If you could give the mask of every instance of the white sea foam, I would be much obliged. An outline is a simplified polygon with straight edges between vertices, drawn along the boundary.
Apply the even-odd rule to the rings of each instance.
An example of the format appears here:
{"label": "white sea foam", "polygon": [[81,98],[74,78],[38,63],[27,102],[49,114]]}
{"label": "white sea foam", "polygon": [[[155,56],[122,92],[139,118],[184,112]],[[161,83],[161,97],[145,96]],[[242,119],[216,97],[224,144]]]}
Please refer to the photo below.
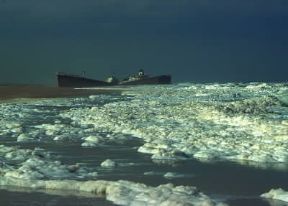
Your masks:
{"label": "white sea foam", "polygon": [[281,102],[287,106],[288,104],[288,88],[287,88],[284,90],[285,89],[281,90],[281,91],[277,97]]}
{"label": "white sea foam", "polygon": [[164,177],[168,179],[171,179],[184,177],[186,176],[183,174],[172,172],[168,172],[164,174]]}
{"label": "white sea foam", "polygon": [[106,104],[102,107],[96,107],[73,110],[63,113],[62,117],[68,118],[82,125],[94,125],[95,130],[110,132],[112,137],[116,141],[120,134],[129,134],[144,140],[144,144],[137,151],[151,154],[153,159],[177,159],[194,158],[205,161],[225,160],[243,163],[246,161],[251,162],[288,162],[288,147],[287,143],[288,137],[287,119],[275,118],[269,108],[276,107],[280,108],[281,104],[276,97],[284,86],[280,84],[269,85],[254,83],[250,85],[235,85],[231,84],[217,85],[181,85],[168,87],[154,86],[137,87],[122,95],[130,95],[129,99]]}
{"label": "white sea foam", "polygon": [[[90,98],[41,100],[27,103],[4,103],[0,105],[0,137],[17,140],[20,145],[22,141],[36,141],[40,143],[42,139],[54,141],[78,141],[84,147],[92,147],[111,142],[120,142],[134,138],[143,139],[143,145],[139,146],[138,152],[151,154],[153,161],[162,161],[194,158],[204,161],[216,161],[221,160],[260,165],[267,163],[279,162],[288,163],[288,116],[286,100],[287,85],[279,84],[254,84],[212,84],[208,85],[194,84],[186,84],[167,86],[145,86],[131,88],[124,92],[122,97],[94,96]],[[124,181],[111,182],[105,181],[78,181],[70,179],[97,178],[97,171],[91,171],[76,163],[72,165],[65,165],[45,151],[37,148],[32,150],[0,145],[1,162],[0,171],[0,184],[5,185],[11,185],[36,188],[92,192],[98,195],[102,194],[108,199],[120,205],[137,205],[141,204],[152,205],[181,205],[185,204],[204,205],[216,205],[213,200],[199,192],[194,187],[174,186],[169,184],[152,187],[142,184]],[[175,173],[160,174],[168,178],[175,178],[180,176]],[[102,166],[111,167],[116,162],[105,160]]]}
{"label": "white sea foam", "polygon": [[0,154],[2,165],[4,167],[0,167],[1,176],[8,177],[33,180],[38,179],[52,179],[75,178],[80,178],[93,177],[98,174],[95,172],[90,172],[86,169],[77,164],[71,165],[64,165],[49,153],[39,148],[35,148],[34,150],[26,149],[22,149],[15,147],[8,147],[0,144]]}
{"label": "white sea foam", "polygon": [[280,188],[278,189],[272,189],[268,192],[261,195],[261,197],[265,198],[270,199],[280,200],[288,203],[288,192]]}
{"label": "white sea foam", "polygon": [[[0,186],[14,186],[35,189],[71,191],[75,193],[82,192],[92,193],[96,196],[104,197],[108,200],[120,205],[200,205],[206,205],[211,206],[224,204],[216,202],[204,194],[198,191],[195,187],[187,186],[175,186],[171,184],[161,185],[157,187],[151,187],[144,184],[126,181],[110,181],[100,180],[80,181],[76,179],[88,178],[98,173],[90,173],[79,165],[65,165],[58,161],[46,151],[37,148],[33,150],[27,149],[22,149],[0,145],[1,166],[0,169]],[[117,165],[114,161],[108,159],[101,164],[102,167],[113,167]]]}
{"label": "white sea foam", "polygon": [[[57,141],[71,141],[80,140],[83,147],[93,147],[106,142],[114,142],[126,140],[132,136],[143,139],[144,143],[137,151],[151,154],[152,159],[179,159],[194,158],[204,161],[226,160],[242,162],[281,162],[286,163],[288,159],[288,148],[287,144],[288,136],[288,111],[284,104],[287,94],[287,87],[283,84],[250,83],[252,84],[211,84],[207,85],[195,84],[184,84],[169,86],[146,86],[130,88],[123,93],[123,97],[95,96],[85,99],[67,99],[39,100],[33,102],[18,104],[13,103],[1,104],[0,108],[1,112],[0,136],[14,138],[18,141],[30,141],[42,139],[49,139]],[[56,109],[58,109],[52,120],[38,124],[33,122],[34,115],[41,116],[45,119]]]}
{"label": "white sea foam", "polygon": [[17,137],[17,142],[23,142],[31,140],[33,140],[33,138],[29,137],[27,134],[23,133],[21,134]]}
{"label": "white sea foam", "polygon": [[226,204],[213,201],[206,195],[198,191],[195,187],[187,186],[175,186],[171,184],[160,185],[157,187],[151,187],[144,184],[137,183],[126,181],[114,181],[116,182],[102,180],[92,181],[61,180],[30,180],[30,181],[21,179],[6,177],[0,177],[0,185],[5,185],[31,188],[35,189],[58,190],[74,192],[84,192],[91,193],[98,197],[104,197],[108,200],[120,205],[149,205],[154,206],[159,205],[164,206],[175,205],[212,206],[225,206]]}
{"label": "white sea foam", "polygon": [[116,165],[116,162],[110,159],[108,159],[106,160],[101,163],[101,167],[108,168],[112,168],[116,167],[117,163]]}
{"label": "white sea foam", "polygon": [[85,137],[81,138],[85,141],[81,144],[81,146],[86,147],[92,147],[98,145],[102,142],[104,142],[106,141],[102,139],[104,138],[100,135],[91,135],[87,137]]}

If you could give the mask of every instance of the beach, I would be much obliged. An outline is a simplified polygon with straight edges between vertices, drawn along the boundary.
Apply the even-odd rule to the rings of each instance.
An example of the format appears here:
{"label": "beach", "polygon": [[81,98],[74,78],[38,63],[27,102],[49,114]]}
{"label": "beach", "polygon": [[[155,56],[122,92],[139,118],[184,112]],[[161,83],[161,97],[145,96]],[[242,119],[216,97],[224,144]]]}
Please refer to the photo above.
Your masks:
{"label": "beach", "polygon": [[288,195],[288,166],[287,126],[288,122],[287,95],[287,84],[264,83],[230,84],[204,84],[182,83],[183,84],[141,86],[125,88],[101,88],[67,89],[35,87],[34,86],[2,88],[3,93],[0,108],[0,198],[6,206],[21,205],[47,205],[53,202],[54,205],[133,205],[156,205],[261,206],[287,205],[284,200]]}
{"label": "beach", "polygon": [[94,95],[96,94],[119,93],[119,90],[111,88],[106,88],[84,89],[64,88],[54,87],[56,86],[34,85],[0,85],[0,100],[7,100],[23,98],[50,98],[71,97],[76,97]]}

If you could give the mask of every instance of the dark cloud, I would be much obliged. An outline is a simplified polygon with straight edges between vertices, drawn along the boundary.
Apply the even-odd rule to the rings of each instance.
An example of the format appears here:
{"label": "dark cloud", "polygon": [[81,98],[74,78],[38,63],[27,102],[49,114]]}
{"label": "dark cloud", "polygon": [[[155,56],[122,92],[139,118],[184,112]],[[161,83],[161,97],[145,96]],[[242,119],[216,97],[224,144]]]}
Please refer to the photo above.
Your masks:
{"label": "dark cloud", "polygon": [[131,0],[52,0],[49,1],[45,0],[11,0],[4,6],[0,7],[1,13],[21,14],[20,18],[32,18],[65,19],[86,18],[110,20],[110,21],[133,19],[151,19],[149,20],[166,19],[183,18],[183,20],[192,20],[186,17],[188,17],[197,19],[203,17],[217,14],[218,16],[230,14],[245,16],[258,15],[266,15],[278,13],[287,13],[288,11],[287,0],[277,0],[272,2],[269,0],[246,0],[242,1],[238,0],[220,0],[216,1],[212,0],[197,0],[193,1],[189,0],[143,0],[139,1]]}
{"label": "dark cloud", "polygon": [[284,0],[276,0],[272,2],[267,0],[194,0],[144,0],[140,1],[130,0],[49,0],[9,0],[4,4],[0,4],[0,62],[1,72],[0,82],[7,81],[40,82],[53,83],[54,73],[60,70],[74,72],[81,72],[84,68],[92,77],[103,78],[112,73],[123,75],[134,71],[141,67],[154,74],[171,73],[176,81],[257,81],[266,80],[277,81],[284,80],[287,75],[288,31],[288,2]]}

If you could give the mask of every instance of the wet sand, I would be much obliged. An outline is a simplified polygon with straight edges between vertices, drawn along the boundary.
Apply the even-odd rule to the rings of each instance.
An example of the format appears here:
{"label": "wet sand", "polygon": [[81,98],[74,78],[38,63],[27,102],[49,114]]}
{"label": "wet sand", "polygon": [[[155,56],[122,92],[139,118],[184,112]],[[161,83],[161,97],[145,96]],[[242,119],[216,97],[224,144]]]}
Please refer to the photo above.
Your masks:
{"label": "wet sand", "polygon": [[0,86],[0,100],[7,100],[19,98],[48,98],[69,97],[86,96],[100,94],[104,94],[119,93],[122,91],[118,89],[108,88],[86,89],[63,88],[54,87],[50,86],[36,85],[8,85],[6,86]]}

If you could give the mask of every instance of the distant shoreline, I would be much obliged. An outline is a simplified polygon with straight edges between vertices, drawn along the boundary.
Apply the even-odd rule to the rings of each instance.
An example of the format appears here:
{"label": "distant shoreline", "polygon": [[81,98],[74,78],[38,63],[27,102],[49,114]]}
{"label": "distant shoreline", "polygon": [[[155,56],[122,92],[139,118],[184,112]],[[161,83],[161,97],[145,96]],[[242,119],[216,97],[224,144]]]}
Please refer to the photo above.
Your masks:
{"label": "distant shoreline", "polygon": [[7,100],[23,98],[51,98],[70,97],[89,96],[89,95],[106,94],[121,93],[121,90],[115,90],[107,88],[91,89],[84,89],[64,88],[60,88],[51,86],[35,85],[10,85],[6,84],[8,85],[0,85],[0,101],[3,100]]}

